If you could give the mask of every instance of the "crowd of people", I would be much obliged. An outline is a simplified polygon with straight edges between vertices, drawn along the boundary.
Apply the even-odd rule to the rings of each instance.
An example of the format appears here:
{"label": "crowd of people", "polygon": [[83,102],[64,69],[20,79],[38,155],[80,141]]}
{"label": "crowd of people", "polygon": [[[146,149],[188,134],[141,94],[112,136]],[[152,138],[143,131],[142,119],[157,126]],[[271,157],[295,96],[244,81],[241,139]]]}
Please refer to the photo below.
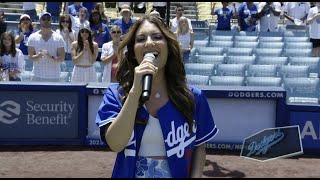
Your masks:
{"label": "crowd of people", "polygon": [[[100,61],[104,64],[103,78],[103,82],[115,82],[117,58],[114,52],[116,51],[119,44],[134,23],[135,24],[137,19],[132,16],[133,11],[140,12],[161,18],[165,23],[166,3],[154,2],[151,12],[146,12],[145,8],[145,3],[141,2],[132,3],[128,2],[119,2],[119,19],[111,23],[110,18],[105,15],[103,3],[95,2],[52,2],[44,3],[46,10],[37,16],[34,2],[24,2],[23,5],[24,14],[20,17],[18,26],[13,35],[15,43],[19,45],[17,48],[23,53],[26,61],[32,61],[34,65],[32,81],[36,81],[43,78],[44,81],[58,81],[60,71],[58,65],[63,61],[72,61],[75,66],[72,75],[71,81],[80,81],[85,80],[85,82],[98,81],[92,75],[97,71],[93,68],[95,61]],[[261,2],[257,3],[251,2],[221,2],[222,7],[217,9],[215,1],[210,15],[217,16],[217,26],[216,30],[230,31],[235,29],[239,31],[249,31],[272,32],[279,31],[279,26],[278,22],[281,15],[287,19],[287,29],[294,29],[303,25],[310,27],[310,40],[313,45],[313,56],[320,57],[320,31],[318,30],[320,26],[320,3],[318,2],[312,5],[308,2],[289,2],[285,3],[275,2]],[[175,36],[180,44],[183,55],[183,62],[190,62],[190,52],[193,47],[195,34],[191,24],[191,20],[184,15],[184,8],[181,4],[177,4],[175,8],[175,17],[170,20],[167,26]],[[0,10],[0,30],[1,43],[7,34],[3,33],[7,31],[7,26],[4,20],[5,13]],[[52,29],[51,24],[56,20],[59,24],[59,29]],[[238,19],[238,26],[231,27],[231,19]],[[78,73],[79,66],[92,74],[87,76],[87,73]],[[36,29],[33,22],[39,21],[35,17],[39,17],[40,28]],[[9,58],[1,58],[2,67],[6,67],[4,59]],[[86,57],[90,57],[88,63],[78,59],[89,59]],[[35,38],[34,45],[29,39]],[[52,49],[53,44],[61,44]],[[54,76],[48,74],[54,71],[56,71]],[[46,44],[51,44],[47,48],[52,48],[46,50]],[[17,74],[21,81],[21,72]],[[86,36],[86,31],[89,31],[89,37]],[[76,76],[84,76],[86,77],[80,78]],[[112,25],[112,30],[108,28]],[[12,63],[10,64],[18,64],[18,62]],[[37,34],[37,38],[33,37]],[[56,43],[59,39],[60,43]]]}

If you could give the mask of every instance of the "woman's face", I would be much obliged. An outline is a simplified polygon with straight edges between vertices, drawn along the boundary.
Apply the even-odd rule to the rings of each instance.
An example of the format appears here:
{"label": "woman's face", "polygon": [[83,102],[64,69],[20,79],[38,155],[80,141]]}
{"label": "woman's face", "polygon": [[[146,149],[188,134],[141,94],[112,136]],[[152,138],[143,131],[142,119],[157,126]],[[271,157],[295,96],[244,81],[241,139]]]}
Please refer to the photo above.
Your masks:
{"label": "woman's face", "polygon": [[156,25],[146,20],[141,25],[138,29],[136,35],[135,39],[134,52],[138,64],[140,64],[144,58],[144,55],[149,52],[155,54],[156,57],[154,61],[155,66],[159,68],[160,69],[164,67],[165,67],[167,61],[168,55],[168,48],[167,41],[165,37],[160,30]]}
{"label": "woman's face", "polygon": [[82,36],[83,41],[88,39],[89,35],[89,33],[92,33],[88,30],[86,29],[82,29],[78,32],[81,33],[81,38]]}
{"label": "woman's face", "polygon": [[118,27],[112,27],[110,31],[111,35],[111,36],[113,40],[118,39],[120,40],[121,34],[122,34],[121,31],[120,27],[116,26]]}
{"label": "woman's face", "polygon": [[61,24],[64,28],[68,28],[70,23],[69,19],[62,19],[61,22]]}
{"label": "woman's face", "polygon": [[31,20],[29,18],[25,17],[21,19],[21,24],[28,25],[32,24],[31,23]]}
{"label": "woman's face", "polygon": [[186,18],[180,18],[179,23],[179,25],[183,28],[189,27],[188,26],[188,22]]}
{"label": "woman's face", "polygon": [[3,45],[6,47],[11,47],[12,43],[11,38],[9,35],[5,35],[3,39]]}

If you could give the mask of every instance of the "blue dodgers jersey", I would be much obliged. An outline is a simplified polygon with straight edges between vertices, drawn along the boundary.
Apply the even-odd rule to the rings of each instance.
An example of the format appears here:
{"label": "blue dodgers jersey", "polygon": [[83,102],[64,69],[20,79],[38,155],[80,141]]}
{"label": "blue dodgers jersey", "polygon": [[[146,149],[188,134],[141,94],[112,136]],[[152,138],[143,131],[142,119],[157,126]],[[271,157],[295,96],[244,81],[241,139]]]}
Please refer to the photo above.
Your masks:
{"label": "blue dodgers jersey", "polygon": [[[185,178],[190,177],[192,154],[196,147],[208,141],[214,137],[218,131],[216,127],[206,98],[202,91],[194,86],[190,86],[191,89],[195,97],[196,105],[196,109],[193,118],[195,123],[193,123],[192,132],[189,133],[189,126],[182,114],[178,111],[170,100],[162,107],[158,110],[158,116],[165,142],[167,158],[171,173],[173,178]],[[133,131],[130,140],[125,149],[118,153],[116,159],[112,175],[113,178],[127,177],[128,178],[134,178],[136,170],[138,172],[140,168],[148,168],[146,167],[136,167],[136,161],[145,125],[135,123]],[[114,121],[122,107],[120,100],[120,94],[118,90],[118,84],[111,84],[106,90],[101,104],[96,117],[96,123],[100,128],[100,137],[106,144],[104,134],[105,128],[101,128]],[[149,112],[142,106],[138,108],[137,114],[137,118],[143,120],[148,121],[149,117]]]}

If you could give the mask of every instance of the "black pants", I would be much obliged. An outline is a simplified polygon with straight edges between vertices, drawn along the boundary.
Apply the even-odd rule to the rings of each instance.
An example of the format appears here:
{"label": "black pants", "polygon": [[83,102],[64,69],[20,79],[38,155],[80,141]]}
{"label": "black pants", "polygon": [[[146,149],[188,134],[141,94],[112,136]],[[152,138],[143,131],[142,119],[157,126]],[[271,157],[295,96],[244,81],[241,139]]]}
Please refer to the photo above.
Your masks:
{"label": "black pants", "polygon": [[159,12],[162,19],[165,19],[166,13],[166,11],[167,7],[165,6],[161,7],[163,6],[153,6],[153,10],[154,9],[158,12]]}

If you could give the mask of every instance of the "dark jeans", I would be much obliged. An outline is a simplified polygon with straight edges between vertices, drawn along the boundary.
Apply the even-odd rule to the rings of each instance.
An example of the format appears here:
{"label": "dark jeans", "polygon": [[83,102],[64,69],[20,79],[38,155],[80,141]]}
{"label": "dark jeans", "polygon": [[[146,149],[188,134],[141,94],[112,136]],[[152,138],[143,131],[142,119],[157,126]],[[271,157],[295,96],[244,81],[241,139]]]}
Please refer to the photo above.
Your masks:
{"label": "dark jeans", "polygon": [[71,53],[65,53],[65,60],[72,60],[72,58]]}

